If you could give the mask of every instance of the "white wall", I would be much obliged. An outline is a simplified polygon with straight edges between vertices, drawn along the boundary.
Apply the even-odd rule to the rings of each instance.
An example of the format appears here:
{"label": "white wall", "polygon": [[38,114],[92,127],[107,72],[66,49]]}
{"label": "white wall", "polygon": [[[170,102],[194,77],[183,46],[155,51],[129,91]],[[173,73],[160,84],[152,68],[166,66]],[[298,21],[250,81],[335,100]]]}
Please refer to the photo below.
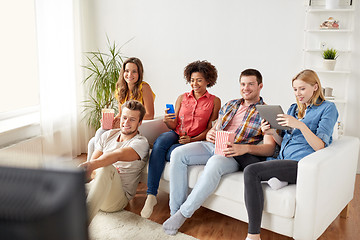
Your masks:
{"label": "white wall", "polygon": [[133,37],[135,38],[123,47],[123,51],[126,56],[137,56],[143,61],[145,72],[145,80],[150,83],[156,95],[156,114],[162,114],[165,103],[175,101],[177,96],[185,91],[189,91],[190,87],[186,85],[183,76],[183,69],[190,61],[207,59],[216,66],[219,74],[218,83],[210,91],[220,97],[224,103],[230,99],[240,97],[238,80],[240,72],[246,68],[257,68],[262,72],[264,79],[264,89],[262,94],[267,102],[282,103],[286,109],[293,100],[290,82],[292,76],[301,69],[304,16],[303,5],[301,1],[294,2],[285,0],[277,1],[277,5],[273,5],[272,1],[218,1],[169,1],[165,0],[145,1],[125,1],[107,0],[99,1],[93,0],[88,2],[84,25],[87,37],[91,41],[86,43],[88,49],[105,49],[106,43],[106,34],[120,45]]}
{"label": "white wall", "polygon": [[[178,95],[191,89],[183,80],[183,69],[190,62],[197,60],[208,60],[217,67],[219,76],[217,84],[209,91],[220,97],[223,103],[231,99],[240,97],[238,80],[240,72],[246,68],[256,68],[263,74],[264,84],[262,95],[267,103],[281,104],[285,110],[295,101],[291,87],[291,78],[302,69],[305,11],[304,1],[296,1],[280,0],[275,1],[261,0],[254,1],[180,0],[173,1],[163,0],[125,0],[82,0],[83,16],[83,35],[85,50],[106,49],[106,34],[120,45],[134,37],[135,38],[122,48],[124,55],[139,57],[143,62],[145,70],[145,80],[149,82],[157,96],[155,103],[156,115],[162,114],[166,103],[174,103]],[[359,71],[354,63],[354,72],[350,94],[350,109],[347,124],[346,135],[360,136],[358,125],[360,102],[356,96],[359,91]],[[358,64],[360,58],[359,49],[355,49],[354,58]],[[356,37],[355,42],[359,42],[359,26],[356,26]],[[356,14],[359,23],[359,7]]]}

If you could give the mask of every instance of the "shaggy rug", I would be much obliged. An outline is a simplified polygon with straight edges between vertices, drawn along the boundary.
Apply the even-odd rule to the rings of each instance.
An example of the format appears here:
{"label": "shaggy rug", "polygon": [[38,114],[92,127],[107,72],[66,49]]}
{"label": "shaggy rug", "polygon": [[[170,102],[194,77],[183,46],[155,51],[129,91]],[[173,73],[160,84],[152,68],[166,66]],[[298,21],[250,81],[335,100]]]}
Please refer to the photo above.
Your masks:
{"label": "shaggy rug", "polygon": [[95,217],[89,226],[89,230],[90,240],[118,240],[116,239],[133,240],[196,240],[196,238],[190,236],[179,232],[174,236],[170,236],[164,233],[161,225],[157,223],[141,217],[129,211],[123,210],[123,211],[112,213],[99,212]]}

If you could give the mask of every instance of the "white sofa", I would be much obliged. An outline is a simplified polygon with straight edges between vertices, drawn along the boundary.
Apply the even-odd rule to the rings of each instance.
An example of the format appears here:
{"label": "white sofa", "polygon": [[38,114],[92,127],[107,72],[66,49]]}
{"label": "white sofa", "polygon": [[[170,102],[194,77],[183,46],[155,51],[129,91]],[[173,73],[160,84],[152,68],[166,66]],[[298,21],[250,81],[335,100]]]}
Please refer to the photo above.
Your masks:
{"label": "white sofa", "polygon": [[[296,185],[290,185],[276,191],[271,189],[265,184],[263,185],[265,201],[262,223],[262,228],[300,240],[310,240],[318,238],[341,212],[346,212],[347,206],[353,197],[359,149],[359,138],[345,136],[336,140],[328,147],[306,157],[300,161],[298,169],[298,179]],[[217,189],[205,202],[202,206],[245,222],[248,222],[244,199],[243,172],[237,172],[223,176]],[[160,133],[168,130],[160,117],[153,120],[143,122],[140,131],[152,144]],[[189,166],[189,189],[193,188],[204,167],[203,165]],[[165,169],[160,182],[160,190],[169,193],[169,163],[166,163]],[[147,169],[143,172],[142,181],[146,183]]]}

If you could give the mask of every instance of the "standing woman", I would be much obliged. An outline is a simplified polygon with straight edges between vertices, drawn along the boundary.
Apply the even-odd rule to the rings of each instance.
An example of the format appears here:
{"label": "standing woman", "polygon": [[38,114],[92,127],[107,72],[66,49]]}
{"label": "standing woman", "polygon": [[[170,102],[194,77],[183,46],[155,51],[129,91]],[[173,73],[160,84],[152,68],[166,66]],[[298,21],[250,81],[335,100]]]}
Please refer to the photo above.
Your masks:
{"label": "standing woman", "polygon": [[[126,60],[123,64],[119,75],[119,79],[116,85],[116,89],[114,95],[119,103],[119,113],[115,117],[113,123],[113,128],[119,128],[120,126],[121,107],[126,101],[131,100],[136,100],[142,103],[145,107],[146,113],[143,119],[145,120],[154,119],[154,105],[155,95],[152,90],[149,84],[143,81],[143,72],[144,72],[142,63],[139,58],[131,57]],[[91,157],[94,150],[95,143],[99,140],[102,134],[107,131],[101,127],[96,131],[95,137],[91,139],[88,144],[88,153],[87,160],[89,161]]]}
{"label": "standing woman", "polygon": [[281,147],[277,160],[273,160],[252,164],[246,167],[244,171],[245,197],[245,202],[248,214],[249,222],[247,239],[256,240],[260,240],[260,231],[262,214],[264,202],[263,192],[261,182],[273,179],[291,184],[296,184],[298,162],[304,157],[329,145],[332,141],[332,135],[333,129],[338,117],[338,113],[335,104],[331,102],[325,101],[320,81],[316,73],[311,70],[303,70],[292,79],[292,85],[296,99],[297,104],[292,104],[286,114],[279,114],[277,119],[280,125],[292,127],[292,130],[286,130],[279,136],[274,129],[270,129],[269,123],[263,120],[262,125],[262,131],[266,134],[272,135],[274,139]]}
{"label": "standing woman", "polygon": [[207,87],[211,87],[216,84],[217,76],[217,70],[212,64],[206,61],[196,61],[187,65],[184,70],[184,76],[187,83],[190,83],[191,91],[180,95],[177,99],[175,106],[175,113],[168,113],[169,108],[165,110],[165,115],[163,120],[167,126],[171,131],[163,133],[156,139],[149,159],[147,199],[140,215],[145,218],[149,218],[153,212],[153,208],[157,203],[156,197],[161,176],[165,166],[165,161],[170,161],[170,157],[171,153],[174,149],[182,144],[198,141],[205,140],[207,132],[211,129],[213,121],[217,119],[221,103],[220,99],[207,91]]}

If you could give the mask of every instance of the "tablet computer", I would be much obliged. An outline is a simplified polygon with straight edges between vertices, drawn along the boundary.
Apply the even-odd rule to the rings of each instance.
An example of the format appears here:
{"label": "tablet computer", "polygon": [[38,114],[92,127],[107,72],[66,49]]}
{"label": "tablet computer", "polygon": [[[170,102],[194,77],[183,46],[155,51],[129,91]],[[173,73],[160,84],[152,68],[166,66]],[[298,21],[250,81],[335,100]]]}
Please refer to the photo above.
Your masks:
{"label": "tablet computer", "polygon": [[276,119],[278,114],[282,114],[284,113],[280,105],[256,105],[256,109],[257,109],[259,113],[261,118],[267,120],[265,121],[269,122],[271,128],[273,128],[283,130],[289,130],[292,128],[291,127],[279,125],[277,120]]}

